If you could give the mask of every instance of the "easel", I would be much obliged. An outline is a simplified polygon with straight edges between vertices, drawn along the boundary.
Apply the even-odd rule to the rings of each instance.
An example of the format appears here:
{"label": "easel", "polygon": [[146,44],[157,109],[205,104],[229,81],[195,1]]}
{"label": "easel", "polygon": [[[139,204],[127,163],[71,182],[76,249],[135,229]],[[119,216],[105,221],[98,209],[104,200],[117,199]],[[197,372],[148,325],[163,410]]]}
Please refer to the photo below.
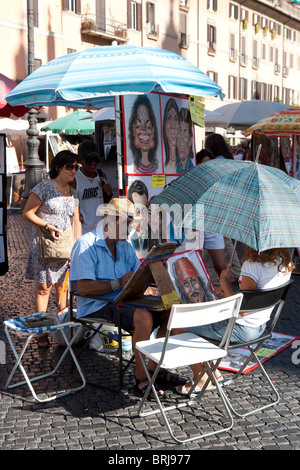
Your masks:
{"label": "easel", "polygon": [[[152,248],[141,264],[117,298],[115,302],[122,305],[127,305],[145,308],[151,310],[165,310],[170,308],[173,304],[181,302],[168,272],[165,262],[174,252],[179,245],[179,242],[170,242]],[[155,284],[159,294],[158,296],[145,295],[145,291],[154,284]]]}

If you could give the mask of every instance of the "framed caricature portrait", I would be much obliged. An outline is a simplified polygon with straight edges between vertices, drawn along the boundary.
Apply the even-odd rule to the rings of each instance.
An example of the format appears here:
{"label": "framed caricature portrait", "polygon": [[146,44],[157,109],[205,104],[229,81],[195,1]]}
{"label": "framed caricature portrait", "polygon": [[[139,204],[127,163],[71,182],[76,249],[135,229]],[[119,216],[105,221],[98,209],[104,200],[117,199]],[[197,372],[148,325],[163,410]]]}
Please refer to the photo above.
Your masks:
{"label": "framed caricature portrait", "polygon": [[169,275],[172,280],[177,293],[181,301],[185,303],[196,303],[214,300],[217,298],[208,291],[207,282],[211,280],[200,253],[194,250],[193,251],[183,252],[170,257],[167,262]]}
{"label": "framed caricature portrait", "polygon": [[162,134],[163,146],[163,165],[165,174],[181,174],[188,171],[195,166],[195,148],[194,127],[191,118],[189,108],[189,100],[187,99],[172,97],[168,95],[161,95]]}
{"label": "framed caricature portrait", "polygon": [[127,165],[127,174],[133,174],[149,175],[162,173],[162,162],[160,136],[160,104],[159,95],[154,93],[140,95],[128,95],[123,97],[125,122],[126,149]]}

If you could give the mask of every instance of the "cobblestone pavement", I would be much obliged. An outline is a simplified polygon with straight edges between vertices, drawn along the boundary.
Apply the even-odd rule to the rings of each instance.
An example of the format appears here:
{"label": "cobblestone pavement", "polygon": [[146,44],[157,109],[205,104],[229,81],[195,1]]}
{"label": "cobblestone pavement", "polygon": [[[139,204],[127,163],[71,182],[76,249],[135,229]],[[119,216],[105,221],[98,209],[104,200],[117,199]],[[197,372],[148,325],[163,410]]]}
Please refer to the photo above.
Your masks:
{"label": "cobblestone pavement", "polygon": [[[126,451],[138,456],[137,451],[150,451],[154,454],[176,451],[186,454],[192,450],[291,450],[300,448],[299,436],[300,420],[299,395],[300,397],[298,355],[297,350],[289,347],[266,362],[266,368],[279,391],[281,399],[278,405],[244,419],[236,419],[233,429],[227,432],[183,445],[177,445],[171,440],[161,418],[157,415],[144,419],[137,416],[138,399],[135,395],[132,384],[133,370],[129,370],[125,377],[124,389],[117,394],[88,384],[84,390],[46,404],[35,404],[27,386],[8,390],[4,386],[13,362],[11,350],[4,333],[2,321],[8,318],[33,312],[34,284],[24,279],[29,232],[30,228],[27,222],[23,221],[20,214],[12,213],[8,217],[9,272],[0,278],[0,316],[1,320],[0,339],[6,345],[6,360],[0,363],[0,449],[5,450],[108,450],[116,452]],[[209,430],[215,426],[222,410],[218,403],[215,391],[206,392],[201,405],[194,413],[184,409],[170,413],[172,423],[181,437],[195,434],[200,428]],[[86,378],[95,382],[101,381],[111,385],[117,381],[117,365],[113,355],[102,354],[90,349],[82,354],[80,361]],[[277,327],[279,332],[300,336],[299,307],[300,276],[293,275],[294,282]],[[24,362],[31,372],[39,373],[42,366],[48,367],[62,349],[52,339],[50,349],[46,350],[39,349],[34,341],[26,354]],[[264,391],[259,372],[255,371],[245,375],[242,380],[244,390],[241,395],[229,389],[231,396],[242,396],[251,391],[257,394]],[[77,377],[70,375],[70,362],[66,361],[54,385],[63,385]],[[167,396],[180,402],[180,397],[171,390],[167,390]],[[54,296],[50,300],[50,311],[55,311]],[[48,379],[47,391],[51,390],[53,380]],[[37,391],[44,390],[43,385],[38,384]],[[224,372],[225,378],[229,377],[232,373]]]}

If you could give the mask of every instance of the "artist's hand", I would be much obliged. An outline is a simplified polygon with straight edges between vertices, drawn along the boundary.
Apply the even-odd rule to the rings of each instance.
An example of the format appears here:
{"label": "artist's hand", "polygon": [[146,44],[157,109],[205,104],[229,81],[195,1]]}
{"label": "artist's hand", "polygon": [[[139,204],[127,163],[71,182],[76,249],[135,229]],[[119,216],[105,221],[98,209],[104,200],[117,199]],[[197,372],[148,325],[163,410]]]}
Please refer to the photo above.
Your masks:
{"label": "artist's hand", "polygon": [[231,269],[232,265],[230,262],[227,266],[226,270],[223,270],[220,274],[220,284],[222,284],[222,280],[224,283],[224,281],[230,284],[231,284]]}
{"label": "artist's hand", "polygon": [[121,279],[120,277],[120,281],[122,288],[125,286],[134,273],[134,271],[128,271]]}
{"label": "artist's hand", "polygon": [[225,297],[227,297],[233,295],[233,292],[231,286],[231,281],[232,283],[231,276],[231,269],[232,265],[230,262],[227,266],[226,270],[223,270],[220,274],[220,287]]}

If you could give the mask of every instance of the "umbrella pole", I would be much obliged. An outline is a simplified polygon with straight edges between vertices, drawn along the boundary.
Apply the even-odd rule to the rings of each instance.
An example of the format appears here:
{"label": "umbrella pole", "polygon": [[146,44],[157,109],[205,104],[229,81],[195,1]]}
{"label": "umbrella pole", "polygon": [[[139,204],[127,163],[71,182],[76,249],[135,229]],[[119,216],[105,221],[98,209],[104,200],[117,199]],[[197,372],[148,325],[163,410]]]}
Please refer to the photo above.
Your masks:
{"label": "umbrella pole", "polygon": [[118,184],[118,188],[120,192],[123,190],[123,186],[122,157],[122,151],[121,130],[121,115],[120,96],[116,95],[118,96],[115,96],[115,110],[116,116],[115,120],[116,126],[116,132],[117,154],[117,166]]}
{"label": "umbrella pole", "polygon": [[23,143],[22,136],[19,136],[20,148],[21,165],[21,169],[22,171],[24,170],[23,161]]}
{"label": "umbrella pole", "polygon": [[229,264],[232,264],[233,259],[236,249],[237,244],[237,240],[235,240],[233,247],[232,254],[230,259]]}
{"label": "umbrella pole", "polygon": [[255,163],[258,163],[259,157],[261,152],[262,146],[262,145],[261,143],[258,147],[256,155]]}

